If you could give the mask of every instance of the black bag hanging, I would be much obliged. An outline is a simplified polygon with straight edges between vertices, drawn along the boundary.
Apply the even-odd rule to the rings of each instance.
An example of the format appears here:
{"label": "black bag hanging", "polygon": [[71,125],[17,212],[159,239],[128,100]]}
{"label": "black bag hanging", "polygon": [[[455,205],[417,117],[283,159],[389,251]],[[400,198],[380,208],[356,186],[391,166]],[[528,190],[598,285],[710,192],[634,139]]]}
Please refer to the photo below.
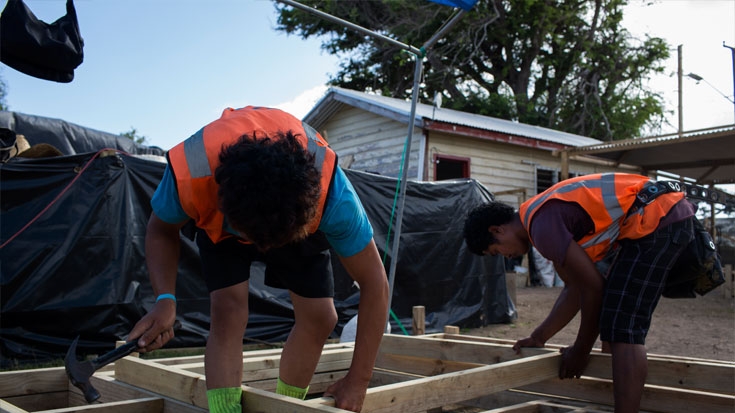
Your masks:
{"label": "black bag hanging", "polygon": [[30,9],[20,0],[8,0],[7,4],[0,17],[0,61],[21,72],[34,77],[64,83],[72,82],[74,75],[74,69],[83,62],[83,47],[84,43],[80,33],[76,12],[72,0],[67,0],[66,6],[67,14],[50,24],[37,19]]}
{"label": "black bag hanging", "polygon": [[692,219],[694,226],[694,238],[682,254],[675,267],[669,274],[664,287],[663,296],[669,298],[695,298],[695,294],[704,295],[725,282],[721,261],[714,242],[710,234],[697,219]]}

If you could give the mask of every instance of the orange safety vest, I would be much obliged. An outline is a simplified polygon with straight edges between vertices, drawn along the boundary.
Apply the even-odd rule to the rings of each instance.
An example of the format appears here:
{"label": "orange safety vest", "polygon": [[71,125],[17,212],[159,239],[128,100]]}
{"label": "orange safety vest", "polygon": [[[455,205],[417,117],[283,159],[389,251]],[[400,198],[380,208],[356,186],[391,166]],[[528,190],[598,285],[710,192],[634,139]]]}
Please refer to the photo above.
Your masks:
{"label": "orange safety vest", "polygon": [[545,202],[554,199],[577,203],[588,213],[594,224],[594,232],[586,235],[577,242],[594,262],[602,260],[617,240],[642,238],[656,230],[660,221],[686,194],[679,192],[666,193],[659,196],[646,206],[628,214],[636,199],[636,195],[648,184],[653,182],[647,177],[633,174],[615,173],[605,173],[580,176],[559,182],[540,194],[529,199],[520,206],[519,213],[523,225],[528,233],[534,215]]}
{"label": "orange safety vest", "polygon": [[321,174],[321,187],[319,203],[316,215],[309,225],[310,234],[317,231],[325,205],[329,186],[336,168],[337,156],[324,139],[310,126],[287,113],[277,109],[250,106],[240,109],[226,108],[220,118],[210,123],[189,138],[172,148],[167,155],[169,162],[174,173],[180,202],[183,209],[195,222],[196,226],[206,231],[211,240],[215,243],[232,236],[225,228],[224,216],[218,208],[218,186],[214,178],[214,173],[219,164],[219,156],[223,147],[234,143],[244,134],[266,135],[272,139],[277,139],[277,132],[285,132],[290,130],[304,148],[315,156],[315,166]]}

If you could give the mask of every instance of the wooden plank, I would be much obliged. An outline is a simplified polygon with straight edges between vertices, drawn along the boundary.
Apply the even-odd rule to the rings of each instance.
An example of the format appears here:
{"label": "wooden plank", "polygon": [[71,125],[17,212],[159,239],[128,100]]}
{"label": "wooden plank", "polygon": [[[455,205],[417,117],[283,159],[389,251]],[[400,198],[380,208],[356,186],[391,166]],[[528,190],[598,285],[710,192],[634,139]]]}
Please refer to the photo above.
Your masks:
{"label": "wooden plank", "polygon": [[69,381],[65,371],[64,367],[56,367],[52,368],[47,368],[28,370],[5,371],[0,373],[0,398],[30,394],[40,394],[48,392],[67,391],[69,386]]}
{"label": "wooden plank", "polygon": [[[164,403],[162,413],[199,413],[206,412],[207,409],[194,406],[188,403],[181,402],[165,396],[136,387],[115,379],[112,375],[99,375],[95,374],[91,379],[91,384],[97,389],[101,396],[98,402],[105,403],[134,399],[141,399],[155,397],[163,399]],[[75,387],[71,385],[71,391],[69,395],[69,406],[82,406],[87,404],[81,392]]]}
{"label": "wooden plank", "polygon": [[[193,373],[173,367],[161,365],[151,361],[126,357],[116,362],[116,379],[137,387],[145,389],[182,402],[205,408],[207,407],[205,379],[203,375]],[[248,412],[269,413],[275,412],[306,413],[336,412],[343,413],[346,411],[329,406],[335,402],[330,398],[323,398],[310,401],[304,401],[243,385],[243,405],[247,406]]]}
{"label": "wooden plank", "polygon": [[[313,376],[309,386],[309,395],[320,393],[322,393],[332,384],[346,375],[347,371],[317,373]],[[247,386],[272,392],[276,392],[277,379],[272,379],[264,380],[245,383]]]}
{"label": "wooden plank", "polygon": [[373,370],[373,372],[369,386],[370,387],[376,387],[385,385],[392,384],[425,377],[417,375],[404,373],[405,372],[394,371],[377,368]]}
{"label": "wooden plank", "polygon": [[[646,385],[641,402],[641,410],[656,412],[679,413],[703,412],[714,413],[732,413],[735,406],[735,396],[669,388],[660,386]],[[568,380],[552,379],[518,387],[518,389],[548,396],[561,397],[567,397],[580,400],[586,400],[598,404],[613,405],[613,393],[612,382],[608,380],[601,380],[583,377],[582,379]]]}
{"label": "wooden plank", "polygon": [[61,392],[50,392],[35,394],[31,394],[20,396],[14,396],[3,399],[8,403],[18,408],[29,411],[39,411],[68,406],[68,397],[69,393],[66,391]]}
{"label": "wooden plank", "polygon": [[[285,396],[254,388],[243,386],[243,406],[247,406],[248,413],[273,413],[277,412],[300,413],[348,413],[348,411],[334,407],[334,400],[331,398],[318,398],[304,401],[294,398]],[[363,408],[363,412],[369,412]]]}
{"label": "wooden plank", "polygon": [[[165,365],[193,364],[200,363],[204,363],[204,355],[183,356],[160,358],[147,358],[150,360],[155,360],[157,363]],[[283,348],[262,349],[243,351],[242,356],[243,360],[269,356],[280,356]],[[344,351],[354,350],[354,343],[328,343],[324,345],[323,351],[328,352],[332,350],[346,350]]]}
{"label": "wooden plank", "polygon": [[395,413],[417,412],[467,400],[487,394],[525,385],[557,376],[560,355],[556,353],[549,353],[512,361],[426,378],[374,388],[368,389],[363,407],[364,412]]}
{"label": "wooden plank", "polygon": [[494,409],[478,413],[519,413],[552,412],[566,412],[570,413],[574,412],[587,413],[609,413],[609,410],[598,410],[599,406],[581,405],[576,405],[571,402],[567,403],[539,400]]}
{"label": "wooden plank", "polygon": [[20,408],[2,399],[0,399],[0,413],[28,413],[28,411]]}
{"label": "wooden plank", "polygon": [[163,399],[156,397],[143,398],[145,399],[127,400],[104,403],[99,403],[82,406],[69,407],[44,411],[44,413],[95,413],[99,412],[110,413],[159,413],[163,412],[164,403]]}
{"label": "wooden plank", "polygon": [[[449,339],[438,339],[426,336],[410,336],[391,334],[385,334],[382,339],[378,359],[384,354],[393,354],[459,362],[486,364],[493,364],[522,358],[512,350],[512,345],[505,345]],[[524,349],[524,355],[545,354],[550,353],[549,349]],[[375,364],[379,367],[390,369],[390,365]]]}
{"label": "wooden plank", "polygon": [[[247,382],[277,378],[279,373],[280,361],[280,353],[256,357],[248,357],[243,360],[243,374],[242,381]],[[349,369],[352,360],[353,348],[337,348],[323,351],[315,372],[323,372]],[[177,368],[200,374],[204,374],[204,361],[187,364],[174,364]]]}
{"label": "wooden plank", "polygon": [[[691,390],[721,393],[735,395],[735,365],[691,360],[683,360],[649,357],[648,362],[648,374],[646,380],[646,384]],[[592,354],[584,375],[602,379],[612,379],[611,355],[607,354]]]}
{"label": "wooden plank", "polygon": [[379,354],[379,362],[375,365],[384,366],[390,366],[390,370],[394,370],[402,372],[424,376],[431,376],[465,370],[482,366],[483,364],[476,363],[456,362],[452,361],[402,355],[390,354]]}
{"label": "wooden plank", "polygon": [[[469,342],[480,342],[494,344],[509,345],[511,346],[517,341],[515,340],[487,337],[464,335],[436,333],[436,334],[423,336],[441,340],[446,339],[453,340],[457,340]],[[648,353],[648,359],[661,359],[687,361],[698,361],[719,364],[735,365],[735,361],[720,360],[680,356],[652,353]],[[548,344],[542,349],[536,349],[524,348],[523,351],[530,350],[551,350],[556,351],[567,346],[552,344]],[[599,348],[593,348],[592,353],[596,353],[603,354]]]}
{"label": "wooden plank", "polygon": [[204,375],[191,372],[174,367],[161,365],[152,361],[126,357],[115,362],[115,379],[176,400],[202,408],[207,408],[206,389]]}
{"label": "wooden plank", "polygon": [[540,408],[539,403],[534,401],[513,405],[494,409],[485,411],[479,413],[541,413],[542,411]]}
{"label": "wooden plank", "polygon": [[[404,356],[418,356],[437,359],[437,366],[447,360],[490,364],[520,357],[510,347],[509,341],[493,344],[497,340],[481,337],[448,335],[450,339],[442,339],[438,336],[413,337],[409,336],[387,335],[383,340],[376,366],[390,369],[390,363],[396,361],[394,357],[387,357],[385,353],[398,354]],[[694,390],[731,394],[735,394],[735,363],[701,359],[691,359],[653,355],[648,357],[648,384]],[[594,351],[584,375],[604,379],[612,379],[610,355]],[[559,346],[542,348],[524,348],[521,355],[534,355],[558,351]],[[419,370],[410,370],[406,367],[407,371],[419,374],[427,372]],[[453,338],[459,338],[467,341],[461,341]],[[419,365],[415,369],[423,367]]]}

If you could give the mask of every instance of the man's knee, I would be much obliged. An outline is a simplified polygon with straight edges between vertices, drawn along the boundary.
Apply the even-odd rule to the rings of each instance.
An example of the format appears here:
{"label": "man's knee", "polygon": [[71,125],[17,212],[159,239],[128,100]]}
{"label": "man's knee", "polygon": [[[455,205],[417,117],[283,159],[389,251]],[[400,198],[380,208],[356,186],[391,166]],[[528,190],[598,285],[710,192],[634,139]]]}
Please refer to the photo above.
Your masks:
{"label": "man's knee", "polygon": [[318,335],[327,337],[334,329],[338,320],[337,312],[333,305],[327,305],[323,303],[315,306],[307,306],[305,311],[301,308],[302,313],[296,315],[296,320],[297,324],[301,324]]}
{"label": "man's knee", "polygon": [[229,287],[224,289],[215,291],[210,294],[211,303],[210,307],[212,324],[229,328],[244,329],[247,324],[249,313],[248,309],[247,290],[243,293],[234,287]]}

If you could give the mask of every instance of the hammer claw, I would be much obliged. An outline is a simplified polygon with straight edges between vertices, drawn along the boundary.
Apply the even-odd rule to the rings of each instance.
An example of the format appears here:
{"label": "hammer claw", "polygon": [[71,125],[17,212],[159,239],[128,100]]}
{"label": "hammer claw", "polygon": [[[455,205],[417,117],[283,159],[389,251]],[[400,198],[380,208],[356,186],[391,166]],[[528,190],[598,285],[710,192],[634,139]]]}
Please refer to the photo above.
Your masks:
{"label": "hammer claw", "polygon": [[65,361],[65,370],[72,384],[81,390],[87,402],[91,403],[100,398],[99,392],[94,388],[90,382],[90,378],[96,370],[112,362],[128,355],[137,349],[137,343],[134,341],[128,343],[98,357],[93,360],[88,360],[83,362],[79,362],[76,357],[76,349],[79,338],[78,336],[72,343],[66,354]]}

